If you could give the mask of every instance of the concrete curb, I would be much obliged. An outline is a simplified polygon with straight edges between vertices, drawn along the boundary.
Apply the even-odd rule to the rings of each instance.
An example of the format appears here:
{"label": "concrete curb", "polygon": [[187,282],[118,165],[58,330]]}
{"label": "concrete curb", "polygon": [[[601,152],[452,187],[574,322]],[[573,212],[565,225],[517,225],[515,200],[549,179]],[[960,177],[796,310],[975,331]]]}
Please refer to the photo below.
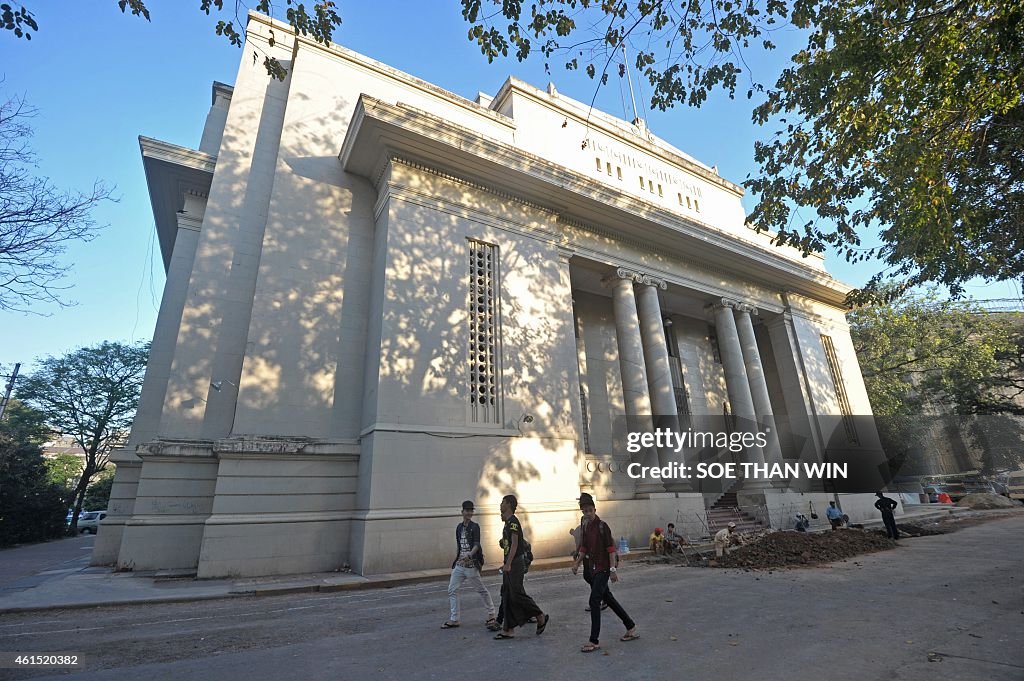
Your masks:
{"label": "concrete curb", "polygon": [[71,603],[35,606],[0,607],[0,615],[58,610],[81,610],[85,609],[129,605],[167,604],[243,597],[251,594],[229,592],[222,594],[201,594],[165,597],[140,598],[117,600],[110,600],[82,603]]}
{"label": "concrete curb", "polygon": [[[84,603],[68,603],[32,606],[0,607],[0,614],[8,614],[57,610],[83,609],[127,605],[165,604],[224,599],[262,597],[304,593],[326,593],[396,587],[427,582],[447,580],[451,574],[449,568],[413,573],[398,573],[354,579],[348,582],[334,584],[304,583],[298,580],[278,585],[271,584],[265,585],[256,584],[237,587],[226,585],[224,593],[196,594],[185,594],[173,596],[143,596],[100,600]],[[537,559],[531,566],[531,572],[536,572],[571,567],[572,561],[569,557]],[[627,560],[643,557],[648,554],[648,550],[633,550],[621,558]],[[482,570],[484,576],[495,576],[499,573],[496,566]],[[152,577],[143,577],[155,582],[160,580]]]}

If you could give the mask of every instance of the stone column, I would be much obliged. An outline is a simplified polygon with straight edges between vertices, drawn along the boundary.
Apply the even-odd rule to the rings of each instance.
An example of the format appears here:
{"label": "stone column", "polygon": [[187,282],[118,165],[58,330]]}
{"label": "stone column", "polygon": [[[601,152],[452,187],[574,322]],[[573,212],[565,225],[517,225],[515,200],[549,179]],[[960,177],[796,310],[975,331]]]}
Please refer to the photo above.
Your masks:
{"label": "stone column", "polygon": [[675,416],[677,412],[666,342],[657,291],[660,287],[663,291],[667,286],[663,280],[644,275],[638,289],[637,302],[642,343],[653,413],[660,416]]}
{"label": "stone column", "polygon": [[628,417],[646,416],[652,413],[642,337],[633,286],[634,273],[623,268],[619,268],[614,276],[609,279],[613,295],[613,311],[616,328],[616,336],[626,413]]}
{"label": "stone column", "polygon": [[[679,431],[678,414],[663,322],[658,295],[658,289],[666,290],[667,284],[662,280],[644,274],[637,292],[637,299],[641,334],[654,419],[654,427],[659,428],[668,428],[674,431]],[[683,453],[676,454],[674,450],[662,449],[657,451],[658,464],[663,467],[673,461],[682,461]],[[664,487],[673,491],[684,491],[690,487],[683,481],[669,480],[664,483]]]}
{"label": "stone column", "polygon": [[[642,432],[653,428],[652,411],[643,342],[632,281],[641,277],[638,273],[619,267],[615,275],[606,280],[613,290],[613,309],[628,430]],[[645,494],[664,492],[664,487],[658,480],[647,479],[636,482],[636,494]],[[634,457],[645,467],[658,466],[658,452],[650,447]]]}
{"label": "stone column", "polygon": [[[756,421],[756,413],[736,323],[733,312],[738,302],[723,298],[720,302],[713,304],[715,322],[721,358],[725,375],[727,389],[733,414],[751,427]],[[747,449],[747,462],[760,464],[764,463],[763,452],[758,446]]]}
{"label": "stone column", "polygon": [[752,322],[752,315],[757,313],[757,309],[750,305],[740,304],[735,307],[735,319],[746,371],[758,422],[766,436],[765,457],[768,463],[780,463],[782,459],[777,430],[761,359]]}

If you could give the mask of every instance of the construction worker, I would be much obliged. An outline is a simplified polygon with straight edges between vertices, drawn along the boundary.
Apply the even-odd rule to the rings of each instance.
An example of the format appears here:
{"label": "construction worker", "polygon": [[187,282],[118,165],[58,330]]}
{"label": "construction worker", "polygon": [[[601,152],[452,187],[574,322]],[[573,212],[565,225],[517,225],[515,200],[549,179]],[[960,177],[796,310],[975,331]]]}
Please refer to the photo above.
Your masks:
{"label": "construction worker", "polygon": [[843,525],[843,515],[841,510],[836,505],[836,501],[830,501],[829,506],[826,510],[826,515],[831,525],[833,531],[837,530]]}
{"label": "construction worker", "polygon": [[736,522],[730,522],[727,527],[720,530],[714,535],[714,544],[716,553],[716,557],[721,558],[726,553],[731,551],[731,545],[739,539],[735,534],[736,526]]}
{"label": "construction worker", "polygon": [[874,505],[876,509],[880,511],[887,534],[892,540],[898,540],[899,534],[894,517],[894,511],[898,506],[898,502],[888,497],[884,496],[879,490],[876,494],[878,498]]}

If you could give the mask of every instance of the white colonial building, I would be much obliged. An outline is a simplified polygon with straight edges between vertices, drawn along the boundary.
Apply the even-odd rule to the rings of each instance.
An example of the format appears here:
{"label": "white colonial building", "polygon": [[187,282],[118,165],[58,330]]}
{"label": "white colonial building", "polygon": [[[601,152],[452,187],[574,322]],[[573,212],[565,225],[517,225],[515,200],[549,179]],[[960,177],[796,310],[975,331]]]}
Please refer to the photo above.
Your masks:
{"label": "white colonial building", "polygon": [[[850,417],[871,412],[843,313],[847,288],[824,271],[823,259],[776,247],[745,224],[741,188],[639,127],[511,78],[493,95],[470,101],[343,48],[292,38],[288,27],[253,14],[235,87],[218,84],[197,151],[142,137],[141,146],[167,277],[143,393],[130,444],[116,454],[117,474],[109,515],[98,536],[93,562],[138,570],[196,570],[201,577],[327,571],[348,563],[362,575],[446,566],[462,500],[475,499],[490,560],[497,558],[498,500],[514,492],[537,555],[567,555],[580,491],[590,491],[616,533],[642,544],[652,527],[672,522],[691,535],[707,534],[708,508],[721,502],[721,491],[678,480],[633,479],[627,475],[626,415],[734,415],[776,427],[766,445],[741,453],[742,461],[827,460],[839,450],[878,452],[877,434]],[[831,495],[746,485],[729,504],[761,510],[760,520],[785,524],[791,510],[823,509]],[[249,57],[254,49],[277,56],[290,70],[280,83]],[[850,494],[840,499],[851,517],[864,516],[873,499]],[[668,455],[651,450],[640,456],[649,465]]]}

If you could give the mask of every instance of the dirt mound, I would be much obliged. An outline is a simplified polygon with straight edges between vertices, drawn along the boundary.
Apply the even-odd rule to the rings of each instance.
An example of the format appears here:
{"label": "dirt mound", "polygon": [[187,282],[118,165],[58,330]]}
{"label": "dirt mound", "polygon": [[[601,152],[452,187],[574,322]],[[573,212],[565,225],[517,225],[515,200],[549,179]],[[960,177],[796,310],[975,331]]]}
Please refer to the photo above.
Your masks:
{"label": "dirt mound", "polygon": [[894,548],[892,541],[875,533],[849,529],[816,533],[804,533],[789,531],[771,533],[741,547],[720,559],[709,560],[710,567],[742,568],[770,568],[807,565],[831,562],[870,552]]}
{"label": "dirt mound", "polygon": [[988,493],[972,493],[963,497],[955,504],[957,507],[968,508],[979,510],[985,510],[1005,508],[1010,508],[1015,506],[1014,502],[1007,498],[999,495]]}

